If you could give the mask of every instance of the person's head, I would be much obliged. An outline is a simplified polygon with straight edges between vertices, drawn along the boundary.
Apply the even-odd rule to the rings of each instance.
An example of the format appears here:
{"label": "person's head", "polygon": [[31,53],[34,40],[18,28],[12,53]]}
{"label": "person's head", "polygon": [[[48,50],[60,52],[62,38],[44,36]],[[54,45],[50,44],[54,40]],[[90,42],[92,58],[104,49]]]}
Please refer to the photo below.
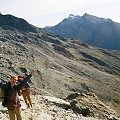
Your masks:
{"label": "person's head", "polygon": [[23,80],[24,76],[22,75],[18,75],[17,78],[18,76],[18,81],[21,80]]}
{"label": "person's head", "polygon": [[14,86],[16,84],[18,77],[16,76],[11,76],[10,81],[11,85]]}

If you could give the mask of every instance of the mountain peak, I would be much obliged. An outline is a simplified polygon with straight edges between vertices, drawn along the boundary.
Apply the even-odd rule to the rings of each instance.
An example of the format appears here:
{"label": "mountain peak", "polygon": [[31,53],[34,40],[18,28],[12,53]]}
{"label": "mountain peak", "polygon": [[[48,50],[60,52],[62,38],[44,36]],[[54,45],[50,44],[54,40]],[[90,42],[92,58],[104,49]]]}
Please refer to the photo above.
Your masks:
{"label": "mountain peak", "polygon": [[96,17],[98,16],[91,15],[87,13],[85,13],[84,15],[83,13],[83,17],[82,15],[83,19],[85,19],[90,22],[93,23],[97,24],[102,23],[108,22],[112,22],[112,20],[108,18],[107,19],[100,17]]}
{"label": "mountain peak", "polygon": [[84,13],[83,16],[88,16],[89,14],[88,13]]}
{"label": "mountain peak", "polygon": [[79,18],[81,16],[77,15],[70,14],[68,18],[68,19],[72,19]]}
{"label": "mountain peak", "polygon": [[120,46],[117,45],[120,44],[120,40],[119,42],[120,37],[119,32],[120,34],[120,23],[113,22],[111,19],[107,19],[105,18],[99,17],[85,13],[83,16],[76,15],[70,14],[68,18],[66,18],[58,24],[57,25],[47,29],[49,31],[59,35],[63,37],[67,37],[68,38],[81,40],[82,42],[86,42],[86,43],[94,45],[98,47],[109,49],[116,50],[120,50]]}
{"label": "mountain peak", "polygon": [[70,14],[68,18],[74,18],[75,16],[76,15]]}
{"label": "mountain peak", "polygon": [[[89,21],[91,23],[95,23],[96,24],[106,22],[108,21],[108,19],[102,18],[92,15],[91,15],[87,13],[83,14],[83,16],[76,15],[70,14],[67,20],[70,20],[71,22],[71,20],[74,22],[79,20],[83,22],[84,21]],[[73,20],[74,20],[75,21],[73,21]]]}

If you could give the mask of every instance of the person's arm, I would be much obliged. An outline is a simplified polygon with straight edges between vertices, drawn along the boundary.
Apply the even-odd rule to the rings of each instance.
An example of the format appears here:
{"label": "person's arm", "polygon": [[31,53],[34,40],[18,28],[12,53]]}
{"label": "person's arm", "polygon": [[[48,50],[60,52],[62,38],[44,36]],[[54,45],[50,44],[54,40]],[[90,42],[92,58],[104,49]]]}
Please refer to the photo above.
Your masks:
{"label": "person's arm", "polygon": [[35,70],[31,70],[33,71],[25,78],[23,80],[20,84],[17,85],[17,90],[20,90],[23,86],[24,88],[24,86],[32,76],[33,74],[34,76]]}

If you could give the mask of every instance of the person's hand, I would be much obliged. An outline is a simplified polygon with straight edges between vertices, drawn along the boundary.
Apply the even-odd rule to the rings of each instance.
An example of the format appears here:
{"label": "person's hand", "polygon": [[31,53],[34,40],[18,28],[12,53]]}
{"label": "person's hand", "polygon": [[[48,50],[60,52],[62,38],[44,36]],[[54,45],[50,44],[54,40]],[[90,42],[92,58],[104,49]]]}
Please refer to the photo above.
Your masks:
{"label": "person's hand", "polygon": [[33,76],[35,73],[35,69],[33,69],[30,74]]}

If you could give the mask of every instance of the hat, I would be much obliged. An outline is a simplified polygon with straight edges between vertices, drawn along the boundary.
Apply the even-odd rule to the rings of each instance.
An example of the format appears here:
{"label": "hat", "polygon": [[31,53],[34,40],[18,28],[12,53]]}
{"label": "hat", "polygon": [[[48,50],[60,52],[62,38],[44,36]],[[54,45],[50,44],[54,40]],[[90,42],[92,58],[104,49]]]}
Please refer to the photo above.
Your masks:
{"label": "hat", "polygon": [[18,75],[18,80],[22,78],[24,78],[23,75]]}

